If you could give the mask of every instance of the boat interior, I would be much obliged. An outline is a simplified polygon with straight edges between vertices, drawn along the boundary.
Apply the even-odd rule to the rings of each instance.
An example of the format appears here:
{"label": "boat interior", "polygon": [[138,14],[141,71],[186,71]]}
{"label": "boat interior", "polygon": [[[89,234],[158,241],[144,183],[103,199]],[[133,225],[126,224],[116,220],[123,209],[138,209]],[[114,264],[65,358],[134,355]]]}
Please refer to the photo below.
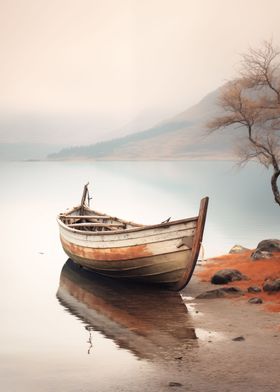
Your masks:
{"label": "boat interior", "polygon": [[79,207],[74,208],[68,212],[59,215],[59,219],[66,225],[70,228],[83,231],[109,231],[131,229],[144,226],[143,225],[130,222],[94,211],[85,206]]}
{"label": "boat interior", "polygon": [[[145,225],[134,223],[136,222],[126,221],[121,219],[97,212],[89,208],[89,203],[91,199],[89,196],[88,185],[87,183],[84,187],[81,203],[78,207],[75,207],[68,211],[59,215],[58,218],[60,221],[68,227],[76,230],[83,231],[99,232],[102,231],[114,231],[134,229],[140,228],[145,226]],[[159,224],[167,227],[171,217],[168,218],[168,219]]]}

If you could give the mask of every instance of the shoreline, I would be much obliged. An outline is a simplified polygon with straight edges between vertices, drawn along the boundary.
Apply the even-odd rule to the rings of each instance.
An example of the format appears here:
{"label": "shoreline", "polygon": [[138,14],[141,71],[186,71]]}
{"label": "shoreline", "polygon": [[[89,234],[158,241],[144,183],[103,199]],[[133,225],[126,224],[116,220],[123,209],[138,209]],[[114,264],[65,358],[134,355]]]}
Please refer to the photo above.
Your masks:
{"label": "shoreline", "polygon": [[[253,260],[250,257],[254,250],[248,250],[244,252],[235,254],[227,254],[207,259],[201,263],[201,268],[194,273],[200,281],[209,284],[209,290],[225,287],[235,287],[240,289],[245,293],[238,298],[247,300],[256,297],[263,299],[263,304],[259,305],[261,309],[270,312],[280,312],[280,291],[270,292],[263,291],[263,285],[266,279],[276,279],[280,277],[280,253],[274,253],[269,259]],[[216,271],[224,269],[235,269],[239,271],[248,278],[247,279],[230,282],[226,284],[211,284],[211,278]],[[262,290],[257,293],[250,293],[246,290],[251,286],[256,286]]]}
{"label": "shoreline", "polygon": [[[207,391],[223,391],[238,392],[242,391],[253,392],[272,392],[278,389],[280,380],[278,363],[279,357],[280,321],[280,312],[267,309],[265,300],[263,305],[254,305],[249,303],[247,295],[236,298],[224,298],[198,299],[197,296],[203,292],[227,285],[212,285],[209,280],[210,272],[215,264],[215,269],[223,263],[228,266],[233,262],[228,259],[228,255],[223,255],[203,262],[197,265],[194,275],[189,284],[181,293],[182,298],[187,308],[198,337],[198,347],[188,355],[184,356],[181,362],[184,375],[177,373],[177,380],[190,391],[198,392]],[[254,281],[244,281],[244,285],[252,285]],[[228,283],[229,286],[238,286],[239,282]],[[234,255],[233,259],[237,259],[241,255]]]}

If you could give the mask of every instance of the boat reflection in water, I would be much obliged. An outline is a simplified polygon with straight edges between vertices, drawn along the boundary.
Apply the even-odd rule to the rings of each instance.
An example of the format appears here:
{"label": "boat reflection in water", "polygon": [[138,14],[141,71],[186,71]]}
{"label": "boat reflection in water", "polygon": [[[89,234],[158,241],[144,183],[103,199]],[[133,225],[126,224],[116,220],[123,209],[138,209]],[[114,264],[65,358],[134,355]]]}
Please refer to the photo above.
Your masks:
{"label": "boat reflection in water", "polygon": [[[170,360],[184,356],[188,349],[196,345],[196,337],[194,329],[191,325],[191,319],[179,293],[156,289],[131,283],[124,283],[108,278],[102,277],[86,269],[82,269],[69,259],[65,264],[62,269],[57,297],[61,304],[72,314],[76,316],[84,322],[88,331],[99,331],[106,337],[113,340],[121,348],[128,349],[139,358],[155,360],[159,359]],[[91,348],[91,335],[89,341]]]}

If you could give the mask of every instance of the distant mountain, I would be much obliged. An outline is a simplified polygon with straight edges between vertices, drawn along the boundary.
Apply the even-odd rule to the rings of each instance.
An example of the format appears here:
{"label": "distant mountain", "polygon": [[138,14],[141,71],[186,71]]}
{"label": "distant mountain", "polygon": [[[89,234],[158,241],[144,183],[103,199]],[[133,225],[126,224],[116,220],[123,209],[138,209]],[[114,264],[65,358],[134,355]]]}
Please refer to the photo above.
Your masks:
{"label": "distant mountain", "polygon": [[38,143],[0,143],[0,161],[7,161],[30,160],[41,160],[46,159],[46,156],[66,146],[60,144],[53,145]]}
{"label": "distant mountain", "polygon": [[211,159],[215,158],[222,159],[226,159],[233,156],[232,148],[234,135],[230,132],[218,132],[208,135],[206,131],[206,123],[220,112],[216,102],[220,89],[217,90],[209,94],[197,104],[174,117],[164,121],[144,131],[132,134],[114,139],[90,145],[63,149],[59,152],[48,156],[49,159],[54,160],[83,159],[106,160],[158,160],[173,159],[177,160],[184,159]]}

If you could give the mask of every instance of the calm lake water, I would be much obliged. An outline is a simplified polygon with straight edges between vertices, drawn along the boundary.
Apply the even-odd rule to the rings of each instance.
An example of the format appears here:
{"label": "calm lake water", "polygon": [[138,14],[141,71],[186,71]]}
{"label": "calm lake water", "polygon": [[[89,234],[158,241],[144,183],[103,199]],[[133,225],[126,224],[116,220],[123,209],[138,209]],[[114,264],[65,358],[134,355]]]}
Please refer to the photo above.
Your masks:
{"label": "calm lake water", "polygon": [[142,223],[161,222],[170,216],[174,219],[197,215],[200,199],[206,195],[210,197],[209,211],[205,231],[204,245],[206,257],[226,253],[236,242],[253,249],[261,239],[279,237],[280,208],[274,204],[269,185],[269,173],[257,165],[251,164],[242,170],[235,169],[232,162],[103,162],[93,163],[19,162],[5,163],[0,164],[1,192],[0,196],[1,236],[1,260],[2,272],[0,277],[1,293],[0,301],[1,321],[0,347],[2,391],[136,391],[152,390],[148,383],[160,381],[158,368],[168,367],[169,361],[180,357],[182,350],[192,352],[199,343],[195,336],[195,326],[182,301],[180,294],[142,290],[115,285],[103,280],[90,284],[90,276],[76,270],[61,249],[55,216],[69,207],[79,204],[83,186],[89,180],[92,197],[92,207],[103,212]]}

